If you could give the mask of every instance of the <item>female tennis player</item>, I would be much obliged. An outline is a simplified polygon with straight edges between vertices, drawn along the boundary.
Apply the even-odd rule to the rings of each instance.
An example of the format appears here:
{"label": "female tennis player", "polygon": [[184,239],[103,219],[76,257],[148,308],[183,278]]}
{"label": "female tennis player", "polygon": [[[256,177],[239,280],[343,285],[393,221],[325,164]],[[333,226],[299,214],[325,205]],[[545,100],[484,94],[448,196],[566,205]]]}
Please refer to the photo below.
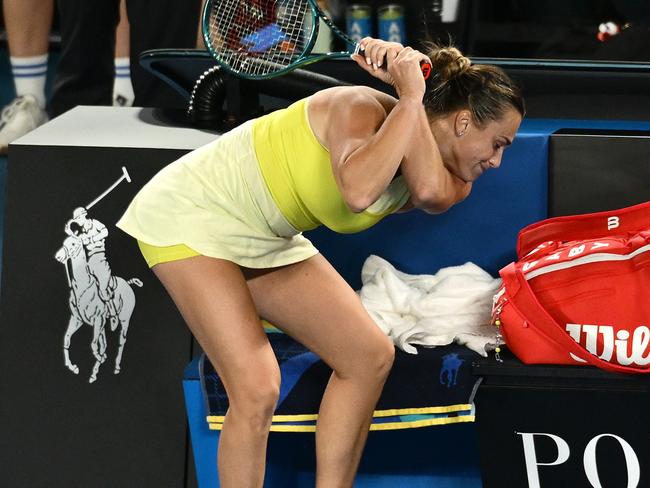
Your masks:
{"label": "female tennis player", "polygon": [[[280,376],[278,364],[259,320],[263,317],[317,354],[334,370],[320,405],[316,434],[317,488],[352,487],[375,406],[394,359],[394,346],[368,315],[354,291],[301,232],[323,225],[338,232],[351,233],[368,228],[389,214],[418,208],[431,213],[443,212],[469,194],[473,181],[488,169],[499,167],[504,149],[512,142],[524,113],[523,99],[509,78],[496,67],[474,65],[455,48],[432,48],[428,56],[408,47],[368,38],[363,40],[364,56],[353,56],[360,67],[396,88],[398,99],[365,86],[329,88],[275,112],[247,122],[162,169],[136,196],[117,226],[136,238],[148,265],[164,285],[225,385],[230,401],[218,448],[218,474],[223,487],[262,487],[268,434],[279,392]],[[419,63],[431,61],[434,73],[426,86]]]}

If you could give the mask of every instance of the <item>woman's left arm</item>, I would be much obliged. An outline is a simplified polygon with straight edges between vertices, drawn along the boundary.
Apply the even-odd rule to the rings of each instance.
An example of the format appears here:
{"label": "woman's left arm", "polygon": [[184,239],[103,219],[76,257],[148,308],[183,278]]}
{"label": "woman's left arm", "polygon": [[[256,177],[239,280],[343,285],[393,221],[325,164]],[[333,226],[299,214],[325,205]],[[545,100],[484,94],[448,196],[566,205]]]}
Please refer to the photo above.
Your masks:
{"label": "woman's left arm", "polygon": [[411,193],[410,203],[412,207],[419,208],[429,213],[442,213],[468,196],[471,190],[472,184],[464,181],[454,175],[445,167],[437,144],[431,131],[424,107],[422,107],[417,126],[413,132],[409,149],[401,163],[400,170]]}

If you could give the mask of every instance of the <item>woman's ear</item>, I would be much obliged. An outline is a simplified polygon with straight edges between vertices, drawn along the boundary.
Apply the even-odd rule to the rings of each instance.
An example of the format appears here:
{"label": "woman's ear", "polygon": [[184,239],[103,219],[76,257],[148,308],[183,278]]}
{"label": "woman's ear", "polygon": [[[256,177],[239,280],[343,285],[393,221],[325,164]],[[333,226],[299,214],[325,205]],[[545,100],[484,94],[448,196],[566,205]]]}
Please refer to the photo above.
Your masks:
{"label": "woman's ear", "polygon": [[467,110],[461,110],[456,113],[454,120],[454,129],[457,136],[460,137],[464,135],[469,129],[471,118],[471,113]]}

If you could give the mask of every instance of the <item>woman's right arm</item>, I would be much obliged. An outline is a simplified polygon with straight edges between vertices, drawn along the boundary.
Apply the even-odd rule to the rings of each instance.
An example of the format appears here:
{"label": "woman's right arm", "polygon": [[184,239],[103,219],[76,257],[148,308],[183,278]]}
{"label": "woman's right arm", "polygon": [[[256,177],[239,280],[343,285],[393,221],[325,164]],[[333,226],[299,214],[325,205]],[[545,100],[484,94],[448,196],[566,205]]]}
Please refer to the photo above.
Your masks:
{"label": "woman's right arm", "polygon": [[353,90],[345,90],[334,95],[330,110],[334,111],[330,117],[330,123],[327,130],[327,137],[334,176],[345,202],[353,212],[360,212],[374,203],[385,190],[393,179],[407,151],[410,140],[410,132],[417,120],[417,102],[402,99],[387,115],[383,106],[370,93]]}
{"label": "woman's right arm", "polygon": [[353,212],[361,212],[377,200],[393,179],[410,145],[412,132],[418,121],[424,90],[424,82],[420,70],[420,62],[425,56],[407,47],[393,58],[389,67],[390,74],[399,88],[400,99],[388,114],[378,100],[367,90],[342,90],[334,94],[330,104],[326,134],[334,175],[346,204]]}
{"label": "woman's right arm", "polygon": [[[411,194],[409,205],[423,210],[429,213],[440,213],[467,197],[471,189],[471,183],[464,182],[450,172],[445,165],[430,127],[429,121],[420,99],[417,121],[409,127],[408,148],[400,168]],[[401,99],[404,80],[393,76],[390,68],[397,56],[404,50],[408,50],[412,48],[404,48],[401,44],[366,38],[360,42],[365,53],[363,58],[359,56],[354,58],[360,66],[372,75],[389,84],[393,85]],[[419,83],[424,87],[424,79],[420,70],[412,74]]]}

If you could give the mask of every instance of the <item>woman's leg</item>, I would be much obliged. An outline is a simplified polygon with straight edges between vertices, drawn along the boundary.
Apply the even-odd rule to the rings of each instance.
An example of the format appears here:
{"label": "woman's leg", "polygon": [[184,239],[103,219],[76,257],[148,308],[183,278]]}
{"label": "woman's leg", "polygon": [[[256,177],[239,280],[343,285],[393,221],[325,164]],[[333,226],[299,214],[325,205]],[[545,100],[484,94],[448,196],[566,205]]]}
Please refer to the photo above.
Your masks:
{"label": "woman's leg", "polygon": [[351,487],[366,439],[373,411],[394,358],[394,346],[368,315],[356,294],[327,261],[319,254],[305,261],[273,270],[258,271],[250,270],[245,271],[254,302],[260,315],[295,338],[323,359],[334,370],[320,406],[316,438],[317,462],[317,488],[334,488]]}
{"label": "woman's leg", "polygon": [[192,332],[214,366],[227,391],[230,407],[226,415],[218,450],[218,465],[220,482],[223,488],[262,487],[268,434],[279,391],[280,377],[278,364],[264,332],[241,270],[237,265],[223,260],[199,256],[172,262],[159,264],[153,267],[154,272],[163,284],[176,304]]}

